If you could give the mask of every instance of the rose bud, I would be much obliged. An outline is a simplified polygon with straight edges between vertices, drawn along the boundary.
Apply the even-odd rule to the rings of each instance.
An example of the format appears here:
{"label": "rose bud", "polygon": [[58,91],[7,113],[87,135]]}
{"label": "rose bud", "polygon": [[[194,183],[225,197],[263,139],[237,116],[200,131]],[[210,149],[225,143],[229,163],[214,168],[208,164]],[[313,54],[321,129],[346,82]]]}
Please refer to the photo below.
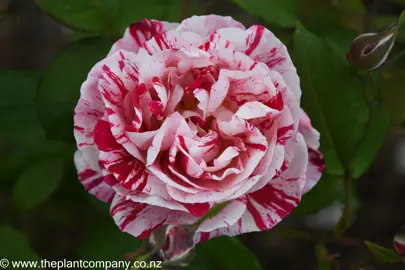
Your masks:
{"label": "rose bud", "polygon": [[360,69],[365,69],[372,70],[380,67],[385,64],[389,54],[395,42],[396,37],[398,29],[398,24],[394,24],[383,31],[378,33],[365,33],[355,38],[351,45],[349,53],[347,54],[347,58],[350,63]]}
{"label": "rose bud", "polygon": [[[188,231],[186,227],[180,226],[174,226],[170,225],[165,227],[163,234],[153,232],[148,242],[153,246],[158,248],[158,255],[168,264],[184,266],[195,257],[195,244],[193,240],[193,232]],[[163,238],[164,240],[163,244],[160,243]],[[164,235],[164,238],[161,237]]]}
{"label": "rose bud", "polygon": [[[79,179],[87,191],[111,206],[110,214],[121,230],[141,239],[147,238],[155,231],[166,226],[166,245],[161,246],[161,255],[168,260],[188,255],[194,245],[221,235],[233,236],[255,231],[269,230],[291,213],[298,205],[302,195],[313,187],[320,178],[324,168],[323,156],[318,150],[320,134],[312,127],[310,119],[300,107],[301,90],[297,73],[285,45],[263,26],[257,25],[247,28],[230,17],[210,15],[190,17],[179,24],[152,20],[143,20],[128,27],[123,38],[116,42],[107,56],[94,66],[81,88],[81,93],[74,115],[74,133],[78,148],[75,159]],[[194,228],[185,234],[184,230],[188,225]]]}
{"label": "rose bud", "polygon": [[405,226],[402,226],[397,232],[394,238],[393,247],[397,254],[404,259],[405,259]]}

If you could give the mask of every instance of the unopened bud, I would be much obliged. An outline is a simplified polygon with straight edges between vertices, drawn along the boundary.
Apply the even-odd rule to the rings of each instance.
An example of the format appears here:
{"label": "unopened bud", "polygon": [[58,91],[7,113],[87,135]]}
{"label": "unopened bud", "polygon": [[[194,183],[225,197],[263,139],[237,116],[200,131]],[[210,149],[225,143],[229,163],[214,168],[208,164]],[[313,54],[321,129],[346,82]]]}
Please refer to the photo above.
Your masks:
{"label": "unopened bud", "polygon": [[163,231],[155,232],[152,234],[149,240],[152,245],[156,247],[160,256],[165,262],[165,264],[184,266],[188,264],[195,256],[194,232],[189,230],[188,228],[179,225],[177,226],[169,225],[164,228]]}
{"label": "unopened bud", "polygon": [[405,13],[402,13],[397,23],[393,24],[383,31],[378,33],[366,33],[362,34],[355,38],[351,45],[349,53],[347,54],[347,58],[350,63],[360,69],[367,69],[372,70],[377,68],[381,66],[385,63],[392,48],[395,42],[397,36],[398,30],[403,21],[405,17]]}
{"label": "unopened bud", "polygon": [[399,229],[395,235],[394,239],[393,244],[394,249],[399,256],[403,258],[401,259],[405,259],[405,226],[403,226],[403,227]]}

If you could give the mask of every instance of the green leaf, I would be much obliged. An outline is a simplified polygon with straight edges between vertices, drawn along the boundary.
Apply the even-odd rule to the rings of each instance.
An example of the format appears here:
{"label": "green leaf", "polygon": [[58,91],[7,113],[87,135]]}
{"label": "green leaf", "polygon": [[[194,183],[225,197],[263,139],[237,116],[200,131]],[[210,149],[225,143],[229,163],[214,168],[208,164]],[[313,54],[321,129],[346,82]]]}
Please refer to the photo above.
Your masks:
{"label": "green leaf", "polygon": [[[181,20],[182,5],[182,1],[176,0],[151,0],[147,1],[129,0],[60,0],[56,1],[52,0],[35,0],[36,3],[47,13],[56,20],[70,28],[81,31],[97,33],[107,33],[117,37],[122,35],[126,27],[133,23],[135,23],[144,18],[161,20],[163,19],[176,22]],[[196,7],[201,6],[194,3],[197,1],[191,1],[191,8],[190,13],[195,14]]]}
{"label": "green leaf", "polygon": [[237,4],[251,13],[255,15],[260,17],[268,23],[276,25],[287,28],[293,28],[296,24],[298,9],[298,0],[282,0],[284,1],[276,0],[254,0],[256,1],[248,0],[232,0]]}
{"label": "green leaf", "polygon": [[14,147],[9,153],[0,159],[0,171],[2,175],[1,179],[5,182],[14,182],[17,177],[21,174],[21,168],[24,168],[25,164],[29,164],[35,162],[44,157],[55,156],[67,156],[71,160],[71,155],[68,150],[68,146],[64,143],[59,141],[46,141],[37,143],[29,145],[23,148]]}
{"label": "green leaf", "polygon": [[387,72],[383,73],[382,90],[382,104],[387,114],[389,115],[392,126],[397,126],[403,124],[405,121],[405,108],[404,104],[405,96],[405,82],[404,78],[405,72],[403,71],[395,71],[391,72]]}
{"label": "green leaf", "polygon": [[320,210],[329,205],[340,198],[344,192],[344,183],[342,177],[327,175],[329,174],[324,174],[320,180],[317,185],[306,194],[302,197],[301,202],[292,214],[297,215],[306,215],[310,214],[315,213]]}
{"label": "green leaf", "polygon": [[133,253],[141,246],[142,241],[126,233],[120,231],[114,223],[112,219],[109,220],[95,226],[91,225],[86,232],[82,243],[78,250],[78,253],[82,259],[98,261],[96,260],[110,261],[125,260],[125,253]]}
{"label": "green leaf", "polygon": [[389,249],[367,241],[365,241],[365,245],[366,244],[368,248],[379,261],[386,263],[394,263],[401,262],[402,260],[400,256],[396,254],[394,250],[393,249]]}
{"label": "green leaf", "polygon": [[13,189],[13,202],[19,209],[24,210],[30,209],[40,204],[48,198],[57,188],[63,176],[63,159],[54,157],[52,159],[48,158],[29,165],[23,171],[16,183]]}
{"label": "green leaf", "polygon": [[186,269],[189,270],[195,269],[226,270],[234,270],[241,269],[258,270],[262,269],[257,259],[254,254],[235,237],[229,237],[224,236],[220,237],[217,237],[197,246],[197,255],[195,259]]}
{"label": "green leaf", "polygon": [[358,13],[364,13],[365,11],[365,7],[362,1],[363,0],[335,0],[335,5],[340,9],[345,12]]}
{"label": "green leaf", "polygon": [[92,32],[105,32],[113,27],[113,22],[118,10],[118,1],[104,0],[60,0],[56,1],[52,0],[35,0],[36,4],[48,14],[58,21],[73,29],[82,30]]}
{"label": "green leaf", "polygon": [[45,140],[45,133],[40,124],[36,115],[33,100],[36,95],[37,90],[37,86],[41,73],[37,71],[11,70],[0,70],[0,84],[2,88],[0,92],[0,112],[3,117],[0,118],[0,125],[5,128],[0,129],[0,145],[3,140],[7,147],[10,147],[12,143],[20,147],[43,141]]}
{"label": "green leaf", "polygon": [[50,138],[69,141],[73,139],[72,131],[73,123],[73,110],[79,99],[81,86],[93,66],[100,60],[106,56],[111,46],[111,42],[100,38],[93,38],[89,39],[85,39],[70,45],[55,59],[50,68],[46,73],[39,87],[38,95],[36,101],[37,109],[41,122],[46,129]]}
{"label": "green leaf", "polygon": [[375,106],[370,109],[370,118],[364,133],[364,138],[361,143],[350,166],[350,172],[353,179],[360,177],[363,173],[367,171],[382,145],[388,131],[389,125],[389,118],[383,110],[379,106]]}
{"label": "green leaf", "polygon": [[[118,10],[115,22],[120,32],[118,33],[123,34],[125,29],[131,24],[135,23],[144,18],[151,19],[162,19],[166,11],[170,8],[171,4],[175,5],[182,1],[174,0],[156,0],[142,1],[142,4],[138,1],[130,0],[118,0],[119,4]],[[172,16],[179,19],[180,15],[179,13],[181,9],[176,9]]]}
{"label": "green leaf", "polygon": [[315,247],[316,255],[318,263],[317,270],[333,270],[331,261],[328,257],[328,252],[326,248],[323,244],[317,244]]}
{"label": "green leaf", "polygon": [[345,28],[342,23],[343,20],[341,11],[337,8],[331,7],[328,2],[322,1],[322,3],[313,4],[311,0],[307,0],[303,2],[306,4],[301,4],[303,7],[300,13],[300,18],[302,22],[308,30],[320,37],[323,38],[329,39],[335,43],[339,48],[342,54],[346,54],[349,50],[353,40],[357,35],[355,31]]}
{"label": "green leaf", "polygon": [[314,127],[321,133],[321,150],[326,162],[326,172],[332,175],[344,175],[344,171],[352,161],[357,148],[363,136],[369,114],[360,77],[356,70],[351,67],[333,43],[322,39],[311,33],[299,24],[293,36],[293,59],[299,74],[303,91],[302,102],[303,107],[310,117]]}
{"label": "green leaf", "polygon": [[88,196],[87,196],[89,201],[94,207],[94,209],[98,211],[101,214],[105,216],[110,217],[109,205],[97,199],[92,195],[88,194]]}
{"label": "green leaf", "polygon": [[32,250],[25,235],[15,229],[11,227],[2,225],[0,228],[0,243],[2,243],[0,246],[0,253],[1,258],[5,258],[9,260],[10,264],[12,260],[26,260],[39,261],[40,259],[36,253]]}
{"label": "green leaf", "polygon": [[5,128],[0,128],[0,141],[5,140],[7,143],[19,146],[25,146],[44,141],[45,139],[45,131],[41,126],[39,122],[35,111],[35,107],[33,103],[29,103],[31,104],[11,106],[6,108],[0,108],[0,112],[2,116],[0,119],[0,126]]}
{"label": "green leaf", "polygon": [[9,107],[31,103],[36,95],[38,82],[42,72],[38,71],[30,70],[6,70],[2,69],[4,70],[0,70],[0,82],[2,86],[0,93],[0,108]]}

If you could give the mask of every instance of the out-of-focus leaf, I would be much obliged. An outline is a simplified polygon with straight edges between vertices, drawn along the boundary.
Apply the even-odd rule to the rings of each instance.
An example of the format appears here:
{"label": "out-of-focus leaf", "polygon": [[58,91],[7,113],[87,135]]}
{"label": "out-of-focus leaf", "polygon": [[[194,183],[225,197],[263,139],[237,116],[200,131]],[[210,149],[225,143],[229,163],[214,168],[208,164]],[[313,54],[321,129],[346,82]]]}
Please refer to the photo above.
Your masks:
{"label": "out-of-focus leaf", "polygon": [[101,223],[93,224],[87,230],[83,241],[78,250],[78,253],[82,259],[98,261],[96,260],[110,261],[125,260],[125,254],[135,252],[141,245],[142,241],[126,233],[120,231],[111,218],[109,220]]}
{"label": "out-of-focus leaf", "polygon": [[318,264],[317,269],[320,270],[331,270],[333,269],[332,266],[330,259],[328,257],[328,253],[325,246],[322,244],[317,244],[315,248],[317,260],[318,260]]}
{"label": "out-of-focus leaf", "polygon": [[277,0],[254,0],[256,1],[248,0],[232,0],[236,3],[249,12],[255,15],[260,17],[268,23],[280,26],[280,27],[293,28],[296,24],[298,9],[298,0],[285,0],[281,1]]}
{"label": "out-of-focus leaf", "polygon": [[27,159],[27,154],[33,146],[40,145],[45,142],[45,131],[40,124],[37,117],[33,100],[36,95],[38,83],[41,73],[37,71],[11,70],[0,70],[0,85],[2,85],[0,93],[0,113],[3,117],[0,117],[0,149],[0,181],[4,184],[8,184],[15,179],[16,170],[20,171]]}
{"label": "out-of-focus leaf", "polygon": [[304,0],[300,2],[301,4],[300,15],[300,19],[307,29],[321,38],[326,38],[332,40],[338,46],[342,53],[346,54],[353,40],[356,36],[356,32],[351,29],[347,29],[342,23],[344,20],[342,13],[337,7],[331,7],[329,3],[325,1]]}
{"label": "out-of-focus leaf", "polygon": [[363,0],[337,0],[333,2],[335,3],[335,5],[340,9],[345,12],[358,13],[364,13],[365,11],[365,7],[362,1]]}
{"label": "out-of-focus leaf", "polygon": [[36,95],[38,82],[41,75],[41,71],[27,70],[0,70],[0,83],[2,87],[0,93],[0,108],[20,105],[24,104],[29,104],[33,100]]}
{"label": "out-of-focus leaf", "polygon": [[40,124],[36,115],[33,100],[36,95],[38,82],[41,72],[33,71],[2,70],[0,73],[0,83],[1,87],[0,96],[0,112],[2,116],[0,119],[0,124],[2,127],[0,130],[0,145],[3,140],[7,147],[10,147],[12,143],[21,147],[46,140],[45,139],[45,133]]}
{"label": "out-of-focus leaf", "polygon": [[401,257],[397,255],[393,249],[389,249],[367,241],[365,241],[365,243],[370,251],[372,252],[376,259],[384,263],[395,263],[400,262],[402,261]]}
{"label": "out-of-focus leaf", "polygon": [[95,197],[94,196],[89,194],[88,197],[89,200],[92,205],[94,205],[94,208],[102,214],[106,216],[110,217],[109,206],[109,205],[99,200]]}
{"label": "out-of-focus leaf", "polygon": [[[58,21],[70,28],[81,31],[112,34],[117,37],[123,34],[126,27],[133,23],[135,23],[144,18],[170,21],[177,22],[181,20],[183,2],[178,0],[152,0],[139,2],[138,0],[60,0],[56,1],[52,0],[34,0],[40,7]],[[202,2],[193,0],[190,3],[190,15],[197,14]]]}
{"label": "out-of-focus leaf", "polygon": [[16,207],[22,210],[26,210],[35,207],[47,199],[57,188],[63,176],[63,158],[52,157],[54,158],[48,158],[29,165],[25,168],[16,183],[13,189],[13,201]]}
{"label": "out-of-focus leaf", "polygon": [[67,41],[69,44],[78,42],[78,41],[89,38],[95,38],[100,36],[100,34],[98,33],[92,33],[77,31],[70,29],[66,28],[65,33]]}
{"label": "out-of-focus leaf", "polygon": [[58,21],[71,28],[81,30],[92,32],[105,32],[113,26],[114,20],[118,10],[119,1],[103,0],[60,0],[56,1],[52,0],[35,0],[36,4]]}
{"label": "out-of-focus leaf", "polygon": [[[39,261],[40,258],[38,256],[31,248],[25,235],[13,228],[8,226],[0,226],[0,243],[2,243],[0,246],[0,253],[1,258],[5,258],[9,260],[10,266],[11,266],[11,260],[26,261],[30,260],[35,261]],[[40,267],[35,269],[41,269]]]}
{"label": "out-of-focus leaf", "polygon": [[41,126],[39,122],[35,111],[35,107],[32,102],[25,105],[18,105],[12,106],[5,108],[0,108],[0,112],[2,116],[0,119],[0,126],[2,127],[0,130],[0,140],[4,140],[9,143],[8,147],[13,145],[22,146],[30,145],[36,143],[45,141],[45,131]]}
{"label": "out-of-focus leaf", "polygon": [[302,102],[303,107],[310,117],[314,127],[321,133],[321,149],[326,162],[326,173],[333,175],[344,175],[345,168],[349,166],[363,137],[369,113],[364,95],[362,82],[357,71],[350,67],[342,54],[338,50],[335,45],[318,37],[306,30],[303,26],[299,24],[293,38],[293,59],[299,74],[303,91]]}
{"label": "out-of-focus leaf", "polygon": [[344,192],[344,183],[342,177],[332,176],[324,174],[316,186],[306,194],[302,197],[301,202],[292,214],[297,215],[306,215],[314,213],[329,205],[341,197]]}
{"label": "out-of-focus leaf", "polygon": [[82,40],[72,44],[55,59],[50,68],[46,73],[40,85],[36,102],[38,114],[41,122],[46,129],[49,137],[53,139],[59,139],[68,141],[73,139],[73,110],[79,99],[81,86],[93,66],[101,59],[106,56],[112,44],[110,41],[99,38],[91,38]]}
{"label": "out-of-focus leaf", "polygon": [[404,7],[405,9],[405,0],[394,0],[395,2],[396,3],[402,7]]}
{"label": "out-of-focus leaf", "polygon": [[184,14],[183,15],[184,9],[184,3],[183,1],[173,0],[166,0],[166,4],[161,6],[164,8],[161,16],[163,20],[170,22],[181,22],[183,18],[181,16],[185,15],[189,17],[196,15],[201,15],[204,11],[204,1],[196,0],[189,0],[188,7],[188,14]]}
{"label": "out-of-focus leaf", "polygon": [[355,179],[362,175],[370,166],[381,146],[385,138],[388,131],[389,125],[389,119],[385,112],[379,106],[375,106],[370,109],[370,118],[364,133],[364,138],[358,148],[354,158],[350,166],[351,177]]}
{"label": "out-of-focus leaf", "polygon": [[3,159],[0,159],[0,171],[2,176],[0,179],[7,183],[15,180],[21,172],[21,168],[22,168],[27,164],[32,162],[36,162],[37,160],[47,156],[65,156],[69,155],[69,160],[72,156],[68,154],[68,147],[65,143],[58,141],[45,141],[40,143],[36,142],[35,144],[28,145],[23,148],[15,147],[11,150],[7,154]]}
{"label": "out-of-focus leaf", "polygon": [[248,269],[257,270],[262,269],[257,259],[253,253],[236,238],[221,236],[223,237],[217,237],[197,246],[197,255],[195,259],[186,269],[188,270],[204,268],[212,270],[229,270]]}
{"label": "out-of-focus leaf", "polygon": [[405,79],[404,81],[405,72],[401,71],[394,71],[392,72],[384,72],[382,78],[383,76],[382,87],[382,104],[385,110],[389,116],[392,125],[395,126],[401,125],[405,120],[405,108],[404,104],[405,96]]}

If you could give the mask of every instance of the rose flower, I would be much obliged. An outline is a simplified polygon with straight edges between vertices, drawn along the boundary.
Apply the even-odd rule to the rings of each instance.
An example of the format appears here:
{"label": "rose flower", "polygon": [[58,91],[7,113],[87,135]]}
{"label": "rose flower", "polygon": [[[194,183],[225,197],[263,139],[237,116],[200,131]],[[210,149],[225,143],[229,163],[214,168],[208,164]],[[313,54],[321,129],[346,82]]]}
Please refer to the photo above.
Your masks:
{"label": "rose flower", "polygon": [[[179,24],[152,20],[143,20],[128,27],[123,38],[115,43],[107,57],[96,64],[81,87],[81,96],[75,109],[74,132],[78,148],[74,158],[80,180],[86,190],[104,202],[111,204],[110,213],[118,227],[123,231],[142,239],[161,228],[169,226],[171,239],[182,238],[173,234],[185,225],[198,224],[191,234],[191,245],[222,235],[233,236],[249,232],[269,230],[288,215],[299,203],[302,195],[315,185],[322,173],[324,166],[322,155],[319,151],[319,134],[311,125],[310,120],[300,107],[301,92],[298,75],[285,46],[265,27],[256,24],[248,29],[230,17],[211,15],[188,18]],[[165,247],[173,257],[187,247]],[[207,217],[215,209],[216,213]]]}

